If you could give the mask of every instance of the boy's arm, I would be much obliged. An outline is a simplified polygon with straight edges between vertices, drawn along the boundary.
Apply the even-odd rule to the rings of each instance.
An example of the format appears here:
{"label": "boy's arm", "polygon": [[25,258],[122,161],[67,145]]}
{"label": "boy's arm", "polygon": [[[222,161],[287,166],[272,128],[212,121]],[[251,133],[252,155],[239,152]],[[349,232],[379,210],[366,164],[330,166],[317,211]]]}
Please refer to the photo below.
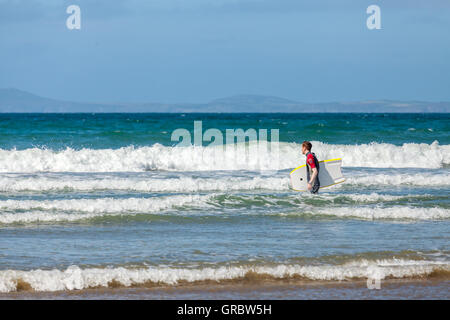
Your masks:
{"label": "boy's arm", "polygon": [[313,171],[310,181],[307,183],[311,184],[313,183],[318,174],[318,172],[317,168],[312,168],[312,173]]}
{"label": "boy's arm", "polygon": [[312,171],[313,171],[310,181],[308,181],[308,185],[307,186],[308,190],[312,190],[312,184],[317,176],[318,175],[318,171],[317,168],[313,168]]}

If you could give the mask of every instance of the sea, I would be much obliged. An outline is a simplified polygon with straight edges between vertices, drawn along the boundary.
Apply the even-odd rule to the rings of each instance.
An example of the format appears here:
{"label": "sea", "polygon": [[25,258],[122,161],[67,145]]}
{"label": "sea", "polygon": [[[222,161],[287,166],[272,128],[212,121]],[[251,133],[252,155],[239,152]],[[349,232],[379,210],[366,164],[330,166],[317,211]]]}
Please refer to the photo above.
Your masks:
{"label": "sea", "polygon": [[[450,114],[372,114],[190,113],[115,113],[67,113],[63,114],[0,114],[0,299],[355,299],[450,299]],[[341,158],[344,183],[320,190],[316,195],[291,190],[289,172],[306,162],[300,146],[304,140],[310,141],[319,160]],[[235,139],[230,133],[244,132],[244,140]]]}

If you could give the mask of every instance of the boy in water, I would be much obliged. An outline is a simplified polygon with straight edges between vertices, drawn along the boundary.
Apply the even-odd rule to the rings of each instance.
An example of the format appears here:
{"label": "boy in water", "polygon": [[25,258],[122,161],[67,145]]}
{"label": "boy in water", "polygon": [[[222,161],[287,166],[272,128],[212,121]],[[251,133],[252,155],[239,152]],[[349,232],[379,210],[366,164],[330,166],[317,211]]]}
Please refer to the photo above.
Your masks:
{"label": "boy in water", "polygon": [[[319,171],[319,163],[314,153],[311,153],[312,144],[308,141],[304,141],[302,144],[302,154],[306,155],[307,181],[308,182],[307,187],[310,192],[314,194],[317,193],[320,187],[320,182],[318,177]],[[310,174],[312,170],[312,175]]]}

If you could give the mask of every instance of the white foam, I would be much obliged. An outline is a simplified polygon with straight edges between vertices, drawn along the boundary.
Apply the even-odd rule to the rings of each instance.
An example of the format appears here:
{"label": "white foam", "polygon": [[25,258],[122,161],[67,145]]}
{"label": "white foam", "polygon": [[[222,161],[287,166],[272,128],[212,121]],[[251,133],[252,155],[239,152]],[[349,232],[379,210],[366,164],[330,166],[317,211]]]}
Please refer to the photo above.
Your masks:
{"label": "white foam", "polygon": [[[0,192],[21,192],[26,191],[47,192],[70,191],[93,191],[116,190],[147,192],[194,192],[252,190],[265,190],[286,191],[290,190],[290,182],[287,173],[283,177],[258,175],[253,177],[214,176],[203,178],[184,177],[174,178],[159,178],[140,176],[123,177],[87,176],[79,177],[67,174],[54,176],[50,173],[40,173],[33,176],[23,176],[19,174],[0,174]],[[450,173],[441,172],[437,173],[409,173],[375,174],[371,173],[366,175],[348,176],[345,185],[382,186],[435,186],[446,187],[450,186]],[[335,188],[322,189],[322,193]]]}
{"label": "white foam", "polygon": [[80,221],[102,217],[109,216],[118,216],[124,214],[118,213],[112,213],[108,214],[102,213],[63,213],[59,212],[55,213],[39,211],[27,211],[29,212],[11,213],[0,213],[0,224],[34,223],[65,222],[71,222]]}
{"label": "white foam", "polygon": [[360,206],[358,207],[347,207],[325,208],[313,211],[312,214],[315,215],[319,214],[339,217],[344,218],[358,218],[370,220],[386,219],[399,220],[429,220],[450,219],[450,210],[448,209],[432,207],[430,208],[416,207],[418,208],[400,206],[388,207],[364,207]]}
{"label": "white foam", "polygon": [[348,177],[346,183],[359,185],[370,186],[382,185],[389,186],[400,186],[404,185],[417,186],[442,186],[446,187],[450,186],[450,173],[438,173],[440,174],[427,173],[419,174],[415,173],[407,174],[402,174],[394,173],[392,174],[369,174],[362,176]]}
{"label": "white foam", "polygon": [[0,176],[0,191],[7,192],[34,191],[61,191],[66,190],[89,191],[112,190],[124,190],[146,192],[190,192],[213,191],[257,190],[259,189],[272,190],[289,190],[289,177],[282,178],[257,176],[258,177],[230,177],[198,178],[187,177],[173,178],[149,178],[145,177],[123,178],[114,178],[84,177],[80,179],[68,176],[52,178],[43,176],[35,177]]}
{"label": "white foam", "polygon": [[417,198],[420,199],[433,196],[428,194],[412,195],[388,195],[375,193],[365,194],[349,194],[327,193],[313,194],[305,193],[300,196],[295,194],[277,196],[260,194],[255,197],[255,195],[227,195],[225,199],[221,203],[237,205],[250,200],[254,206],[258,202],[262,203],[265,205],[272,205],[276,207],[286,206],[287,203],[297,208],[314,210],[321,207],[308,207],[306,204],[308,199],[317,202],[320,200],[328,201],[339,204],[347,202],[365,203],[369,204],[371,203],[390,202],[404,199],[413,200]]}
{"label": "white foam", "polygon": [[425,168],[439,168],[446,164],[450,164],[450,145],[446,145],[440,146],[436,140],[431,144],[406,143],[400,146],[383,143],[374,143],[358,145],[330,145],[319,142],[316,142],[313,147],[321,159],[327,159],[333,157],[338,157],[343,158],[343,167],[363,167],[386,168],[406,168],[410,167]]}
{"label": "white foam", "polygon": [[0,292],[11,292],[16,291],[18,281],[24,281],[30,285],[33,290],[40,291],[78,290],[92,287],[107,287],[113,281],[124,286],[140,285],[148,282],[159,283],[167,285],[174,285],[182,281],[192,282],[207,280],[217,281],[243,278],[249,272],[264,275],[270,275],[275,278],[282,279],[297,276],[313,280],[320,280],[339,281],[357,278],[384,279],[388,277],[401,278],[419,276],[425,276],[437,270],[450,271],[450,264],[446,262],[422,261],[392,259],[377,261],[359,260],[336,266],[311,266],[278,264],[274,266],[254,266],[250,265],[236,266],[228,266],[200,268],[177,268],[165,267],[127,268],[122,267],[114,268],[91,268],[83,269],[77,266],[72,266],[64,270],[33,270],[29,271],[11,270],[0,270]]}
{"label": "white foam", "polygon": [[[116,199],[112,198],[88,199],[52,200],[46,200],[42,201],[34,200],[10,200],[0,201],[0,208],[3,212],[0,213],[0,223],[6,224],[17,223],[50,222],[75,221],[89,219],[108,215],[108,216],[143,213],[148,214],[187,205],[193,205],[207,207],[207,200],[214,195],[200,196],[202,195],[175,195],[177,196],[162,197],[145,199],[141,198]],[[22,210],[27,212],[8,212],[6,211]]]}
{"label": "white foam", "polygon": [[315,199],[321,199],[321,198],[332,201],[341,200],[347,199],[355,202],[364,203],[374,203],[394,201],[402,199],[410,199],[428,197],[432,197],[432,195],[427,195],[423,194],[419,195],[401,195],[399,196],[374,193],[366,194],[337,194],[325,193],[313,195],[307,193],[303,196],[309,197]]}
{"label": "white foam", "polygon": [[[70,148],[60,151],[35,148],[23,150],[8,150],[0,149],[0,172],[40,172],[44,171],[59,172],[135,172],[147,170],[201,171],[210,170],[279,170],[293,168],[304,162],[304,156],[300,154],[300,145],[295,143],[277,143],[259,144],[251,142],[247,148],[245,144],[238,144],[234,148],[193,146],[189,147],[169,147],[156,144],[150,147],[125,147],[118,149],[89,149],[75,150]],[[343,167],[377,167],[402,168],[406,167],[437,168],[450,164],[450,145],[440,145],[436,141],[431,144],[406,143],[401,146],[382,143],[376,143],[357,145],[335,145],[318,142],[313,142],[313,150],[320,159],[343,158]],[[278,152],[269,151],[278,149]]]}
{"label": "white foam", "polygon": [[[337,195],[327,194],[313,197],[307,194],[306,198],[321,199],[334,202],[338,197],[341,201],[347,199],[359,203],[364,203],[368,205],[350,206],[319,207],[308,204],[305,200],[293,195],[279,198],[267,195],[259,195],[257,199],[250,195],[244,195],[228,196],[219,200],[214,198],[219,194],[210,194],[208,195],[181,195],[146,199],[138,198],[118,199],[110,198],[88,199],[52,200],[10,200],[0,201],[0,224],[22,223],[51,222],[69,222],[87,220],[92,218],[157,213],[171,209],[177,209],[177,214],[186,216],[200,214],[200,212],[190,210],[194,208],[201,209],[212,208],[216,210],[206,214],[216,215],[220,213],[226,213],[229,206],[243,205],[247,206],[250,200],[254,207],[272,207],[282,210],[291,207],[296,207],[296,212],[268,211],[267,215],[325,215],[343,218],[353,218],[369,220],[387,219],[394,220],[438,220],[450,218],[450,209],[435,207],[409,207],[403,206],[381,207],[378,202],[388,202],[406,198],[422,197],[427,195],[413,196],[396,196],[373,194],[361,195],[357,194]],[[233,209],[232,214],[250,215],[254,214],[259,215],[261,211],[245,211],[238,213]]]}

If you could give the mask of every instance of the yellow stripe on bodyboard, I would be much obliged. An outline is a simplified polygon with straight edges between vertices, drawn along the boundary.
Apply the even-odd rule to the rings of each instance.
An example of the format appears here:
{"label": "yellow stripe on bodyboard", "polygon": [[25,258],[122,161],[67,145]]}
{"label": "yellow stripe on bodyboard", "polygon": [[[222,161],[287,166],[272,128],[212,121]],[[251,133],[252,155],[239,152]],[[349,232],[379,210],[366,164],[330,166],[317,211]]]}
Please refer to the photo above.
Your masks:
{"label": "yellow stripe on bodyboard", "polygon": [[[327,162],[334,161],[342,160],[342,158],[335,158],[337,159],[332,159],[319,161],[319,163],[323,162]],[[291,174],[298,169],[302,168],[306,166],[306,164],[305,164],[303,165],[302,165],[292,170],[290,173]]]}

